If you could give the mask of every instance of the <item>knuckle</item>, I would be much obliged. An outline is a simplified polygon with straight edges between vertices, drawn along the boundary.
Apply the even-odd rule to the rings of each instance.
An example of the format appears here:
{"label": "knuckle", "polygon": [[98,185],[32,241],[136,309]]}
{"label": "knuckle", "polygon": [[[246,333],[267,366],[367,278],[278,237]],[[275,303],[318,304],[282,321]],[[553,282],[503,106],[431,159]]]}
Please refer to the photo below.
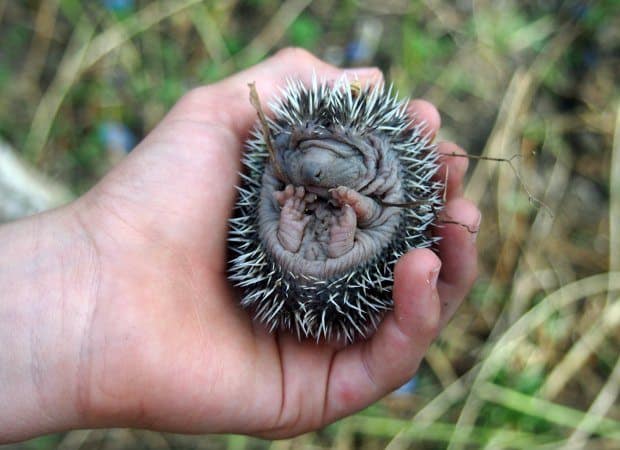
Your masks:
{"label": "knuckle", "polygon": [[311,53],[305,49],[298,47],[285,47],[277,52],[273,58],[289,61],[295,62],[296,64],[303,63],[310,64],[319,62],[320,60]]}
{"label": "knuckle", "polygon": [[201,86],[192,88],[184,94],[178,102],[192,104],[199,104],[203,103],[209,99],[211,92],[210,86]]}

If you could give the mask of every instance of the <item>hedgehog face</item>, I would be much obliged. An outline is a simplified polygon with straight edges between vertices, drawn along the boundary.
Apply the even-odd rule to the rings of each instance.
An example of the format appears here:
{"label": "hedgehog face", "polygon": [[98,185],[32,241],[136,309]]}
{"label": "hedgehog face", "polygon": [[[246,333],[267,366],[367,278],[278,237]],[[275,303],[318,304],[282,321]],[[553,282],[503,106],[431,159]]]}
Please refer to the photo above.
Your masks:
{"label": "hedgehog face", "polygon": [[[345,78],[334,84],[315,83],[309,88],[293,80],[280,100],[271,105],[276,117],[268,122],[272,153],[261,129],[257,126],[244,158],[245,169],[229,237],[231,253],[230,279],[244,291],[241,302],[272,330],[279,328],[296,330],[298,336],[337,337],[350,341],[375,329],[384,311],[390,309],[393,269],[398,258],[411,248],[428,247],[435,241],[428,231],[441,204],[441,184],[430,180],[438,167],[436,155],[420,128],[411,128],[405,102],[398,100],[382,86],[375,88],[354,89]],[[415,206],[401,208],[393,205],[406,202]]]}
{"label": "hedgehog face", "polygon": [[283,149],[276,148],[277,152],[281,154],[282,168],[285,176],[294,186],[303,186],[310,191],[325,196],[327,190],[341,186],[356,187],[361,179],[365,179],[368,172],[363,155],[360,150],[344,142],[329,138],[300,140],[296,148],[290,148],[290,138]]}

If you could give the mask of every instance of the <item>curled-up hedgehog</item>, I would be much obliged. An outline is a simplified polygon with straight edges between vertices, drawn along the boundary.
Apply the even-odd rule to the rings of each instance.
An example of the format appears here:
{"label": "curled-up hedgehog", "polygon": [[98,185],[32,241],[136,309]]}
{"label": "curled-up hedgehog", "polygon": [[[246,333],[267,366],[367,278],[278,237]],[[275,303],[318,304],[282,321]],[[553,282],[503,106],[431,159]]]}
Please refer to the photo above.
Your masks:
{"label": "curled-up hedgehog", "polygon": [[309,88],[298,81],[290,81],[282,96],[270,105],[275,117],[265,120],[259,107],[259,121],[246,145],[238,200],[231,220],[229,278],[242,292],[241,303],[271,330],[288,329],[302,337],[350,341],[368,336],[375,330],[386,311],[392,308],[393,269],[397,260],[410,249],[432,246],[435,240],[429,231],[442,205],[442,184],[432,179],[438,168],[438,157],[422,124],[414,125],[406,110],[407,102],[399,99],[384,85],[360,87],[359,83],[343,78],[332,84],[314,81]]}

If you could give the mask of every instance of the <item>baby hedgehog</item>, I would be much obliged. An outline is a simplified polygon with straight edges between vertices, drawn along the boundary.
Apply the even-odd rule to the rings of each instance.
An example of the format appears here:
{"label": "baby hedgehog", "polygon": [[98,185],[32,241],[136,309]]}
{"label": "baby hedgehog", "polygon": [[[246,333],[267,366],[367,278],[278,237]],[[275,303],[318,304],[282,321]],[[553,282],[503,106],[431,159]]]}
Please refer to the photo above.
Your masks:
{"label": "baby hedgehog", "polygon": [[248,142],[243,162],[245,167],[229,235],[230,250],[229,277],[242,291],[241,303],[271,330],[290,329],[300,337],[350,341],[368,336],[378,325],[384,313],[392,308],[393,268],[399,257],[412,248],[430,247],[435,240],[430,233],[430,227],[442,205],[441,183],[431,179],[438,169],[437,155],[422,124],[414,125],[406,110],[407,102],[400,100],[382,85],[362,87],[343,78],[331,84],[315,80],[309,88],[291,79],[279,100],[270,105],[275,117],[258,124]]}

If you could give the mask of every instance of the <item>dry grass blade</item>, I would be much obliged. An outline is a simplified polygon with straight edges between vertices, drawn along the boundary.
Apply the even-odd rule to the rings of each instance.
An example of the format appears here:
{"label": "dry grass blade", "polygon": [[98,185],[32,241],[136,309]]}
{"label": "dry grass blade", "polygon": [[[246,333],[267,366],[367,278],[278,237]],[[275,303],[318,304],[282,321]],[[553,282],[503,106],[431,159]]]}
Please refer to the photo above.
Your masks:
{"label": "dry grass blade", "polygon": [[[582,298],[606,292],[608,288],[613,291],[620,290],[620,273],[615,272],[596,275],[565,285],[547,297],[525,314],[503,334],[483,361],[471,387],[472,393],[469,395],[460,416],[470,418],[480,410],[484,400],[477,395],[482,384],[486,382],[498,372],[512,356],[515,349],[527,336],[532,330],[539,326],[554,312],[561,309]],[[467,433],[469,425],[464,426],[457,422],[454,438],[450,445],[459,445]]]}
{"label": "dry grass blade", "polygon": [[[563,448],[563,450],[569,450],[575,448],[585,447],[588,435],[599,431],[603,423],[608,423],[604,417],[612,406],[616,403],[620,390],[620,356],[617,360],[612,372],[607,381],[590,407]],[[616,433],[620,436],[620,426],[617,426]]]}
{"label": "dry grass blade", "polygon": [[43,157],[43,149],[47,141],[52,124],[63,100],[69,90],[79,78],[83,72],[92,66],[104,56],[117,48],[133,36],[142,32],[165,19],[199,2],[201,0],[187,0],[167,3],[165,7],[158,3],[154,3],[146,7],[131,18],[112,27],[93,38],[94,29],[86,17],[82,17],[75,30],[61,62],[56,76],[38,106],[33,119],[31,129],[26,140],[24,151],[28,157],[35,161],[40,162]]}
{"label": "dry grass blade", "polygon": [[[49,50],[50,44],[54,36],[54,30],[57,17],[57,12],[59,4],[59,0],[51,0],[40,4],[34,24],[35,35],[26,56],[23,72],[24,73],[23,80],[38,80],[45,62],[46,56]],[[27,84],[28,87],[32,87],[32,84]]]}
{"label": "dry grass blade", "polygon": [[[220,32],[219,26],[208,7],[204,4],[200,4],[195,6],[196,14],[191,14],[191,19],[200,37],[207,52],[214,62],[221,65],[224,64],[224,61],[230,60],[231,55],[227,48],[224,38]],[[233,65],[229,65],[225,68],[230,70]]]}
{"label": "dry grass blade", "polygon": [[[575,409],[527,395],[517,391],[503,387],[493,383],[485,382],[477,388],[476,394],[488,402],[498,404],[525,414],[545,420],[563,426],[598,434],[605,437],[620,441],[620,422],[606,418],[595,413],[585,413]],[[579,448],[574,446],[572,448]]]}
{"label": "dry grass blade", "polygon": [[[514,138],[514,132],[518,115],[530,93],[532,86],[532,74],[521,70],[517,70],[510,81],[500,107],[494,127],[482,153],[483,158],[504,158],[510,154],[508,143]],[[493,174],[496,169],[495,165],[477,164],[466,187],[465,196],[476,203],[480,203],[484,194],[488,191],[488,186]]]}
{"label": "dry grass blade", "polygon": [[444,388],[441,393],[434,398],[416,413],[407,426],[404,427],[396,433],[390,443],[386,446],[386,450],[400,450],[403,446],[403,439],[409,431],[409,427],[435,423],[455,404],[465,398],[469,392],[469,388],[480,365],[477,365],[465,375],[455,381],[450,385]]}
{"label": "dry grass blade", "polygon": [[[91,430],[78,430],[67,433],[57,447],[57,450],[79,450],[90,438],[93,431]],[[101,434],[101,431],[97,432]]]}
{"label": "dry grass blade", "polygon": [[28,158],[38,163],[42,161],[43,150],[48,138],[53,122],[66,95],[79,76],[84,59],[86,57],[94,30],[92,25],[84,15],[79,22],[66,49],[55,78],[37,106],[28,136],[24,145],[24,152]]}
{"label": "dry grass blade", "polygon": [[22,160],[12,148],[0,140],[0,198],[5,200],[0,203],[0,223],[57,207],[69,202],[74,197],[67,187],[40,173]]}
{"label": "dry grass blade", "polygon": [[[579,299],[581,295],[587,296],[604,291],[608,280],[610,289],[617,291],[620,287],[620,273],[598,275],[591,278],[573,283],[555,292],[545,299],[508,330],[483,362],[475,366],[465,375],[448,386],[414,416],[411,423],[431,423],[438,420],[455,404],[467,396],[470,392],[471,387],[483,379],[490,378],[504,360],[511,357],[511,351],[525,335],[541,323],[556,309],[562,308]],[[593,333],[605,335],[605,330],[612,331],[619,321],[620,311],[620,304],[614,304],[602,315],[604,324],[596,324],[592,329]],[[574,372],[567,369],[567,362],[557,366],[557,371],[552,372],[547,381],[551,385],[562,384],[556,379],[561,376],[563,380],[565,373],[571,374]],[[406,432],[407,427],[397,434],[386,449],[393,450],[400,448],[399,443]],[[485,377],[480,373],[480,368],[488,364],[494,354],[500,360],[495,363],[494,368],[488,371]],[[545,392],[551,388],[542,388],[541,395]],[[467,430],[459,428],[457,433]],[[572,296],[565,295],[572,290]],[[570,353],[566,358],[571,359]]]}
{"label": "dry grass blade", "polygon": [[143,32],[164,20],[204,0],[182,0],[184,1],[164,2],[159,2],[150,4],[126,20],[111,27],[100,34],[93,40],[87,56],[84,60],[81,70],[86,70],[96,63],[103,57],[123,44],[134,36]]}
{"label": "dry grass blade", "polygon": [[620,175],[620,107],[618,105],[616,113],[616,120],[614,133],[610,173],[610,187],[609,191],[610,195],[609,218],[609,271],[615,271],[620,270]]}
{"label": "dry grass blade", "polygon": [[602,312],[599,318],[591,327],[571,348],[564,357],[554,368],[547,377],[544,383],[539,390],[539,395],[546,399],[552,399],[556,397],[580,368],[586,363],[588,359],[604,341],[607,335],[616,330],[620,323],[620,302],[616,301],[615,303],[609,303]]}
{"label": "dry grass blade", "polygon": [[[347,419],[348,425],[359,434],[378,437],[388,437],[396,436],[387,447],[392,449],[407,448],[417,448],[412,446],[413,442],[429,441],[445,443],[451,439],[455,425],[441,421],[425,422],[420,421],[412,423],[397,419],[365,416],[358,415]],[[496,445],[503,449],[506,445],[512,448],[529,449],[536,445],[540,445],[552,441],[553,437],[542,433],[537,434],[506,429],[499,429],[491,427],[472,426],[467,429],[468,433],[464,436],[460,443],[481,448],[489,439],[493,438]]]}
{"label": "dry grass blade", "polygon": [[444,389],[458,381],[458,378],[452,365],[449,358],[445,354],[438,345],[432,345],[424,358],[440,381],[442,386]]}
{"label": "dry grass blade", "polygon": [[[546,48],[531,65],[527,71],[517,71],[512,79],[505,97],[502,103],[496,124],[487,143],[483,156],[497,158],[506,157],[514,152],[509,151],[509,146],[516,136],[517,130],[517,123],[520,112],[531,103],[533,96],[543,77],[549,70],[576,36],[576,32],[568,24],[562,26],[554,38],[547,44]],[[455,433],[455,440],[448,445],[450,450],[462,449],[459,434],[469,426],[475,423],[483,403],[480,399],[470,395],[467,399],[457,422],[458,426]],[[523,233],[518,236],[514,236],[513,224],[519,225],[515,220],[517,215],[513,214],[501,214],[498,218],[499,231],[503,235],[502,230],[511,230],[510,239],[504,246],[512,254],[516,255],[520,240],[524,238]],[[466,189],[466,196],[480,201],[489,182],[479,165],[473,173],[472,178]],[[506,176],[499,176],[496,199],[498,213],[502,211],[504,203],[502,199],[507,197],[508,184]],[[499,318],[491,333],[491,337],[498,336],[506,322]],[[486,359],[482,364],[481,372],[488,365]],[[502,265],[498,264],[495,271],[501,270]],[[478,375],[474,385],[479,381],[481,373]],[[506,308],[504,313],[508,314],[510,308]],[[498,342],[504,339],[504,334]]]}
{"label": "dry grass blade", "polygon": [[[617,271],[620,267],[620,251],[617,233],[620,233],[620,106],[616,111],[616,120],[613,138],[612,154],[610,172],[610,200],[609,223],[609,271]],[[563,449],[567,450],[585,445],[589,433],[600,423],[602,418],[616,401],[620,390],[620,356],[616,362],[611,374],[588,410],[587,414],[567,442]],[[604,323],[604,331],[615,330],[620,322],[620,300],[613,301],[608,292],[606,309],[601,316]],[[613,311],[606,311],[613,308]]]}
{"label": "dry grass blade", "polygon": [[234,58],[238,66],[254,62],[265,56],[272,47],[283,37],[285,32],[293,22],[312,2],[312,0],[289,0],[282,4],[271,20],[251,42],[237,55]]}

